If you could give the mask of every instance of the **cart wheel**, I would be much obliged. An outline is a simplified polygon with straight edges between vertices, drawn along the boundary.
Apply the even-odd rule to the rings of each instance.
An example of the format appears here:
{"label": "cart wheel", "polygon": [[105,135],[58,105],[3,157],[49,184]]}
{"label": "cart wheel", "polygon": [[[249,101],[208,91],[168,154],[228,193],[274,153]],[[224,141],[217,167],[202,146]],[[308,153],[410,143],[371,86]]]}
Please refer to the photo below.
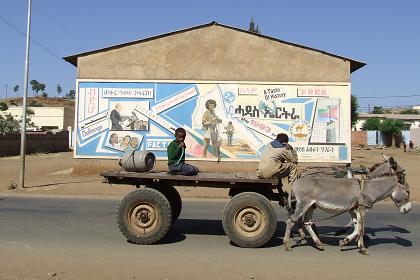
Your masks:
{"label": "cart wheel", "polygon": [[181,212],[182,208],[182,202],[181,197],[177,190],[172,186],[164,185],[154,185],[152,186],[145,186],[151,188],[152,188],[162,193],[168,200],[170,204],[172,212],[172,221],[170,222],[174,223],[178,218]]}
{"label": "cart wheel", "polygon": [[171,208],[168,200],[163,194],[156,190],[148,188],[141,189],[138,189],[129,193],[120,201],[116,215],[118,225],[121,232],[130,242],[138,244],[154,244],[161,240],[167,233],[171,224]]}
{"label": "cart wheel", "polygon": [[231,241],[235,244],[241,247],[246,247],[253,248],[262,246],[268,242],[273,236],[275,232],[277,224],[277,218],[273,207],[268,199],[260,194],[252,192],[245,192],[237,195],[230,200],[226,205],[223,211],[222,223],[225,232]]}

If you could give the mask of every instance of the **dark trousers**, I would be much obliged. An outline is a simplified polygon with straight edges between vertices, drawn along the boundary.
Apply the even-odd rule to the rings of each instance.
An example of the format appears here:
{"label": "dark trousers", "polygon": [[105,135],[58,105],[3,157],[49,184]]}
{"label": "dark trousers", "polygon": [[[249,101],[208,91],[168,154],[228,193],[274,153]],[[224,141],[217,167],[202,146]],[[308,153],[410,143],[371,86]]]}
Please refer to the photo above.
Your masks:
{"label": "dark trousers", "polygon": [[191,176],[196,175],[199,171],[200,170],[196,167],[192,165],[184,163],[181,163],[177,164],[176,163],[168,165],[170,173],[176,175],[182,175]]}

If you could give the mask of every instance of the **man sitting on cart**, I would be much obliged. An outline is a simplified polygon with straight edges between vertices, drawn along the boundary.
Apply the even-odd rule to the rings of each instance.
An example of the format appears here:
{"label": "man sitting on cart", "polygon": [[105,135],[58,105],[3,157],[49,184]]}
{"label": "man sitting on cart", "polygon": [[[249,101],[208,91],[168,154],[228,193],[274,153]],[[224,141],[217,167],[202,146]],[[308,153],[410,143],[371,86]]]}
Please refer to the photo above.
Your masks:
{"label": "man sitting on cart", "polygon": [[186,133],[185,129],[181,128],[177,128],[175,131],[175,139],[169,144],[167,148],[168,160],[168,166],[170,174],[176,174],[190,176],[196,175],[200,170],[196,167],[185,163],[185,153],[186,149],[185,142]]}
{"label": "man sitting on cart", "polygon": [[[288,177],[289,187],[298,177],[298,171],[297,169],[298,159],[296,151],[295,152],[293,148],[288,142],[289,138],[285,133],[281,133],[277,135],[275,140],[267,144],[265,149],[261,157],[258,167],[256,171],[257,177],[262,178],[283,178]],[[281,198],[284,194],[279,187],[279,191]]]}

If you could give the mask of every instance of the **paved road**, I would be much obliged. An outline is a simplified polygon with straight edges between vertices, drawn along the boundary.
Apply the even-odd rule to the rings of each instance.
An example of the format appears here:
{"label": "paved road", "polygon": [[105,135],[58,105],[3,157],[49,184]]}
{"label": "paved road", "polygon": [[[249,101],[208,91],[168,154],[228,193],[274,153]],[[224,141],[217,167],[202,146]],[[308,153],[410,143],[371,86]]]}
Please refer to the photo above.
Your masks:
{"label": "paved road", "polygon": [[[319,224],[321,240],[327,244],[325,252],[318,251],[310,245],[296,247],[292,252],[285,252],[282,246],[281,236],[284,231],[284,210],[278,210],[278,229],[274,239],[265,248],[251,249],[239,248],[231,245],[224,234],[220,218],[225,201],[219,200],[186,200],[180,218],[173,226],[167,238],[160,245],[141,246],[127,243],[116,226],[114,212],[118,203],[116,199],[45,198],[23,197],[0,197],[0,279],[186,279],[298,279],[364,279],[368,277],[384,279],[391,279],[415,276],[419,270],[418,261],[420,255],[420,215],[416,210],[415,204],[411,213],[402,216],[392,204],[381,204],[368,214],[367,231],[370,237],[368,244],[371,255],[366,257],[361,255],[350,245],[346,251],[340,251],[337,238],[331,234],[337,227],[346,223],[347,217],[342,216]],[[57,273],[52,277],[47,273]]]}

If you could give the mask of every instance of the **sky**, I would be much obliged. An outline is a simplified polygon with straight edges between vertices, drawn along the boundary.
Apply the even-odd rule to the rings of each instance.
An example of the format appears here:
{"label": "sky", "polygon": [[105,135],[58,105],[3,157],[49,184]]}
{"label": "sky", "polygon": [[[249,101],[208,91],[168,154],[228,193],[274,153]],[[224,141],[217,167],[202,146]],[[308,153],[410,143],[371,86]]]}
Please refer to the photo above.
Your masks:
{"label": "sky", "polygon": [[[107,0],[32,0],[31,38],[29,80],[35,79],[46,85],[46,91],[49,96],[57,96],[56,88],[59,83],[65,93],[76,87],[76,68],[62,59],[63,57],[204,24],[214,21],[237,28],[248,29],[251,17],[258,25],[262,34],[286,41],[314,48],[367,63],[367,65],[352,74],[352,93],[358,97],[361,111],[367,111],[368,106],[402,106],[420,104],[419,80],[420,76],[420,1],[362,0],[343,1],[335,0],[304,0],[296,1],[274,0],[269,1],[229,0],[196,1],[190,0],[156,0],[152,1],[130,0],[111,1]],[[12,88],[18,84],[20,97],[23,91],[28,0],[0,0],[0,98],[7,96],[16,96]],[[33,95],[30,89],[28,95]]]}

